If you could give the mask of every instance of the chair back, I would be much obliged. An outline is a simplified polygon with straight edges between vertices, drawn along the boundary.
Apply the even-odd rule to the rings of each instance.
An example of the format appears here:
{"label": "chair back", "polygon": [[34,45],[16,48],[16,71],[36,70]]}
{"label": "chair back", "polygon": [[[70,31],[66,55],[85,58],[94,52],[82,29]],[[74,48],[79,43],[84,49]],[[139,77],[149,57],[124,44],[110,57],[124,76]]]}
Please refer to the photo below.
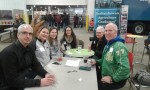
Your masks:
{"label": "chair back", "polygon": [[128,56],[130,68],[130,71],[134,70],[133,69],[133,64],[134,54],[132,52],[128,52]]}
{"label": "chair back", "polygon": [[82,48],[84,48],[84,42],[81,40],[79,40],[79,45],[82,45]]}

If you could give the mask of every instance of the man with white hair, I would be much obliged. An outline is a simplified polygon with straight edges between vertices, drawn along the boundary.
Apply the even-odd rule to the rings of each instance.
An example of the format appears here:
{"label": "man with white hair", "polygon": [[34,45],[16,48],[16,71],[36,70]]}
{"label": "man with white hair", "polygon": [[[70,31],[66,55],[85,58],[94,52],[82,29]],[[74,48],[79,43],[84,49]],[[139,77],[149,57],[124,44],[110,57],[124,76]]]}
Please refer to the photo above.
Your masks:
{"label": "man with white hair", "polygon": [[[91,57],[94,58],[96,61],[97,59],[97,63],[100,58],[101,60],[103,50],[105,46],[107,43],[107,41],[104,35],[104,28],[102,26],[98,26],[96,29],[96,36],[93,40],[91,46],[88,48],[94,51],[94,55]],[[100,75],[100,69],[98,65],[96,64],[97,78],[97,79],[101,78],[99,77]]]}
{"label": "man with white hair", "polygon": [[[24,90],[24,88],[28,87],[43,86],[47,86],[52,84],[55,82],[55,78],[54,75],[50,74],[45,70],[43,68],[36,58],[34,51],[32,51],[32,47],[28,46],[32,39],[33,30],[31,26],[27,24],[23,24],[19,26],[18,31],[18,35],[17,33],[18,39],[15,43],[14,43],[2,50],[0,54],[0,90]],[[34,72],[44,78],[41,79],[26,79],[26,75],[28,74],[29,69],[32,69]]]}
{"label": "man with white hair", "polygon": [[88,48],[94,51],[95,52],[93,58],[96,59],[100,59],[102,55],[103,50],[107,42],[107,41],[104,35],[104,28],[102,26],[98,26],[96,29],[96,36],[93,40],[91,46],[91,48]]}
{"label": "man with white hair", "polygon": [[121,88],[126,84],[126,80],[128,79],[130,74],[130,70],[128,58],[128,51],[125,45],[124,44],[124,39],[123,39],[119,36],[117,36],[118,29],[116,24],[112,23],[108,23],[105,27],[105,38],[106,36],[107,43],[103,51],[102,58],[97,62],[98,64],[101,68],[101,78],[99,78],[98,84],[99,90],[115,90]]}

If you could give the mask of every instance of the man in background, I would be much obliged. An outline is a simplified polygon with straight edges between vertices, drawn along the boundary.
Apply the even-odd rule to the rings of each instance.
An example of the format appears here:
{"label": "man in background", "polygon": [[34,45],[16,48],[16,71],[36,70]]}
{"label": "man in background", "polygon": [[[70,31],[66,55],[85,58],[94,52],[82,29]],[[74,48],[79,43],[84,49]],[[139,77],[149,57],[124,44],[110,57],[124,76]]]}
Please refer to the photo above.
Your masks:
{"label": "man in background", "polygon": [[13,28],[14,38],[15,42],[17,40],[17,36],[18,28],[20,25],[25,23],[22,18],[21,18],[19,14],[16,14],[15,16],[15,20],[13,24]]}

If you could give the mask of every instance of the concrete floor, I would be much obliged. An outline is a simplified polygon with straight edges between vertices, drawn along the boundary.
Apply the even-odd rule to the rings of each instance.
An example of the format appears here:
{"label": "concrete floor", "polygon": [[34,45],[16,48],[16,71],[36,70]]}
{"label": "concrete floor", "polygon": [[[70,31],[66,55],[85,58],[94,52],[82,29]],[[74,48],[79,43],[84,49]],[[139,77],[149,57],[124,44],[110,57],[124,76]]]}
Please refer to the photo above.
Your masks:
{"label": "concrete floor", "polygon": [[[85,28],[80,28],[76,29],[75,27],[74,31],[77,37],[78,38],[84,41],[84,46],[85,44],[84,48],[88,48],[88,44],[89,46],[91,42],[89,41],[89,37],[93,36],[93,33],[91,32],[87,33],[89,32],[86,32]],[[134,62],[139,61],[141,60],[142,54],[144,47],[144,39],[148,38],[147,37],[147,36],[142,37],[144,38],[136,38],[137,44],[135,45],[134,52]],[[7,35],[2,36],[2,42],[0,42],[0,51],[7,46],[11,44],[12,43],[8,41],[10,40],[3,40],[6,39],[9,37],[9,34],[5,34]],[[147,64],[148,62],[148,56],[146,53],[143,60],[143,63]],[[127,82],[124,88],[120,89],[121,90],[129,90],[129,83]],[[61,29],[59,32],[59,34],[58,39],[59,39],[61,38],[63,34],[63,30]],[[131,51],[132,45],[133,44],[126,44],[127,47],[129,51]],[[141,88],[141,90],[150,90],[150,88]],[[124,37],[123,35],[122,37]]]}

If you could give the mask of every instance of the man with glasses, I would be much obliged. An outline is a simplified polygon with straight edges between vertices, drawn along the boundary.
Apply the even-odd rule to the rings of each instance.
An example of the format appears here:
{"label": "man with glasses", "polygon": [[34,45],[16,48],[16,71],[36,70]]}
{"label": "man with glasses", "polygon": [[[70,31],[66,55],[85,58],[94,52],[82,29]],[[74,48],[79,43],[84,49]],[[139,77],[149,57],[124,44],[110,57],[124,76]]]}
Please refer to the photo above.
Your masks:
{"label": "man with glasses", "polygon": [[[35,55],[31,48],[33,47],[28,46],[32,39],[33,30],[31,26],[27,24],[21,24],[23,25],[19,26],[17,35],[18,39],[17,41],[4,49],[2,51],[0,54],[0,90],[22,90],[27,87],[43,86],[47,86],[52,84],[55,82],[55,78],[54,75],[47,73],[47,71],[45,71],[41,65],[37,60]],[[31,69],[34,71],[34,72],[44,78],[41,79],[27,79],[26,76],[30,68]]]}
{"label": "man with glasses", "polygon": [[99,78],[99,80],[98,84],[99,90],[115,90],[121,88],[126,84],[126,80],[128,79],[130,74],[130,70],[128,58],[128,51],[125,45],[124,44],[124,39],[123,39],[119,36],[117,36],[118,28],[116,24],[112,23],[108,23],[105,27],[105,35],[107,42],[107,43],[103,51],[102,58],[97,62],[98,64],[101,68],[101,78]]}
{"label": "man with glasses", "polygon": [[98,26],[96,29],[96,36],[93,40],[91,45],[92,46],[88,48],[92,50],[95,52],[93,58],[96,59],[100,59],[101,58],[104,47],[105,46],[107,42],[105,37],[104,34],[104,28],[102,26]]}
{"label": "man with glasses", "polygon": [[[91,57],[94,58],[96,60],[97,60],[101,59],[103,50],[107,42],[107,41],[104,35],[104,28],[102,26],[98,26],[96,29],[96,36],[93,40],[91,46],[89,46],[89,50],[93,50],[94,51],[94,55]],[[100,71],[101,71],[97,63],[96,65],[97,77],[97,81],[100,77],[99,78],[100,75]]]}

